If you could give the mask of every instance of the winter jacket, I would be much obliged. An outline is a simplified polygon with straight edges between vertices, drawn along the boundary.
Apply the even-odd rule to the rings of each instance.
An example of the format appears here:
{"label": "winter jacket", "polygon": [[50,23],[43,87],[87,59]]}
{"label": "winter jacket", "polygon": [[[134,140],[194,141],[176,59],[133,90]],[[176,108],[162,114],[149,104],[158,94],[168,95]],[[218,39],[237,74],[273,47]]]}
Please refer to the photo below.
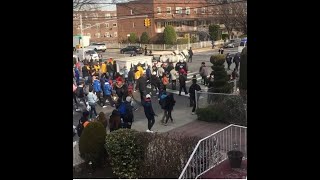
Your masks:
{"label": "winter jacket", "polygon": [[177,78],[177,72],[174,68],[170,71],[171,79],[172,80],[176,80]]}
{"label": "winter jacket", "polygon": [[208,67],[204,66],[205,67],[202,67],[200,74],[202,77],[207,77],[209,75],[208,71]]}
{"label": "winter jacket", "polygon": [[93,86],[94,92],[102,92],[101,87],[100,81],[96,79],[95,79],[93,83]]}
{"label": "winter jacket", "polygon": [[128,72],[129,74],[128,69],[124,68],[123,71],[124,78],[128,78]]}
{"label": "winter jacket", "polygon": [[158,74],[159,76],[163,76],[164,71],[165,72],[163,68],[164,67],[159,67],[158,70]]}
{"label": "winter jacket", "polygon": [[107,65],[104,63],[102,63],[101,68],[101,73],[106,73],[107,71]]}
{"label": "winter jacket", "polygon": [[146,70],[146,74],[147,78],[150,78],[151,76],[151,69],[149,68]]}
{"label": "winter jacket", "polygon": [[89,76],[89,72],[86,66],[83,66],[82,69],[82,73],[83,77],[85,77]]}
{"label": "winter jacket", "polygon": [[134,79],[134,74],[133,70],[130,70],[128,74],[128,81],[133,81]]}
{"label": "winter jacket", "polygon": [[95,105],[97,101],[97,97],[94,93],[93,95],[93,92],[89,92],[89,94],[87,96],[89,105]]}
{"label": "winter jacket", "polygon": [[105,82],[104,85],[104,91],[105,95],[111,95],[112,91],[112,88],[110,84],[108,83],[110,82]]}
{"label": "winter jacket", "polygon": [[186,84],[186,76],[184,75],[179,75],[179,82],[180,86],[185,86]]}
{"label": "winter jacket", "polygon": [[136,89],[136,90],[139,89],[139,91],[146,91],[147,81],[147,79],[143,76],[141,77],[137,80]]}
{"label": "winter jacket", "polygon": [[129,102],[125,101],[126,113],[126,115],[124,119],[122,120],[125,122],[131,122],[132,124],[133,120],[133,116],[134,118],[133,111],[133,107],[131,106],[131,102]]}
{"label": "winter jacket", "polygon": [[151,99],[145,99],[144,103],[143,101],[142,104],[144,108],[144,111],[147,118],[147,119],[151,119],[154,118],[155,114],[152,106]]}
{"label": "winter jacket", "polygon": [[195,91],[200,91],[201,89],[201,87],[197,84],[192,84],[189,89],[190,97],[191,98],[193,98],[194,100],[195,96]]}
{"label": "winter jacket", "polygon": [[114,69],[112,64],[108,64],[107,67],[107,72],[114,72]]}
{"label": "winter jacket", "polygon": [[166,103],[165,101],[165,104],[164,109],[167,110],[173,110],[173,108],[175,104],[176,101],[174,99],[173,94],[171,94],[169,95],[165,98]]}
{"label": "winter jacket", "polygon": [[239,63],[240,61],[240,54],[236,54],[233,59],[234,64],[235,63]]}
{"label": "winter jacket", "polygon": [[167,73],[170,73],[172,69],[176,69],[171,65],[169,65],[166,70]]}
{"label": "winter jacket", "polygon": [[121,121],[120,117],[120,113],[116,110],[113,110],[109,120],[110,132],[117,130],[120,128]]}
{"label": "winter jacket", "polygon": [[151,75],[151,84],[157,86],[157,88],[160,84],[160,80],[159,77],[158,77],[155,75]]}

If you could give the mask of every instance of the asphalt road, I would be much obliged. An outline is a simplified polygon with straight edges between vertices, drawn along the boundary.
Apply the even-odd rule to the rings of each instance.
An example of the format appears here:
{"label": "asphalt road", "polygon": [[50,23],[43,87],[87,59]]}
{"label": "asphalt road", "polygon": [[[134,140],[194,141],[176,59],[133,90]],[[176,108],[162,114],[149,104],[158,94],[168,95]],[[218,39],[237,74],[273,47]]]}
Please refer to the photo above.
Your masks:
{"label": "asphalt road", "polygon": [[[202,52],[195,52],[193,58],[193,62],[188,64],[189,70],[188,77],[189,81],[187,81],[187,92],[191,84],[191,79],[193,75],[198,73],[201,63],[205,61],[207,66],[211,66],[210,60],[210,56],[218,53],[218,50],[210,50]],[[181,109],[189,108],[191,114],[191,107],[189,107],[189,100],[188,95],[184,95],[184,92],[182,92],[182,96],[178,96],[179,92],[178,90],[170,90],[171,85],[168,86],[168,91],[175,94],[176,104],[174,110],[178,112],[180,108]],[[145,121],[145,117],[143,107],[140,105],[138,105],[139,109],[134,112],[134,116],[135,122],[140,121]],[[162,111],[158,102],[157,97],[152,97],[152,102],[155,113],[162,117]],[[104,58],[108,57],[112,57],[114,58],[118,56],[122,56],[118,50],[110,50],[103,54]],[[98,104],[96,108],[98,115],[101,111],[107,114],[111,113],[114,108],[107,104],[107,108],[102,108]],[[73,126],[77,126],[82,113],[80,112],[75,112],[75,108],[73,111]],[[231,49],[225,49],[225,53],[237,53],[236,47]],[[134,96],[138,103],[140,102],[140,95],[135,91]],[[80,108],[84,110],[86,105],[82,104],[81,103]],[[78,141],[78,136],[76,135],[73,139],[73,141]],[[235,65],[233,63],[230,68],[233,69]],[[201,85],[202,90],[207,87]],[[173,117],[174,119],[178,119],[180,117]],[[199,74],[197,77],[200,83]],[[178,82],[176,87],[179,88]],[[126,57],[130,55],[125,54]],[[227,67],[226,63],[225,65],[226,69]],[[146,126],[147,128],[147,121]]]}

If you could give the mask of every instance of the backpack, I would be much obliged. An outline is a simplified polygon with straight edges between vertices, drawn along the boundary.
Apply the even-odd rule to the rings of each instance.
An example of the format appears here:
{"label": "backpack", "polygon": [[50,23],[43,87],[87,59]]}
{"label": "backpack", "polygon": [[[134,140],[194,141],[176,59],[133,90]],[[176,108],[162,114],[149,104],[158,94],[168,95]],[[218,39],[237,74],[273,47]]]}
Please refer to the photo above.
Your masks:
{"label": "backpack", "polygon": [[160,96],[160,98],[159,103],[162,109],[164,109],[165,108],[167,103],[166,104],[166,99],[167,95],[163,94]]}
{"label": "backpack", "polygon": [[118,110],[120,114],[121,117],[124,117],[126,114],[126,106],[124,102],[122,102],[119,107]]}

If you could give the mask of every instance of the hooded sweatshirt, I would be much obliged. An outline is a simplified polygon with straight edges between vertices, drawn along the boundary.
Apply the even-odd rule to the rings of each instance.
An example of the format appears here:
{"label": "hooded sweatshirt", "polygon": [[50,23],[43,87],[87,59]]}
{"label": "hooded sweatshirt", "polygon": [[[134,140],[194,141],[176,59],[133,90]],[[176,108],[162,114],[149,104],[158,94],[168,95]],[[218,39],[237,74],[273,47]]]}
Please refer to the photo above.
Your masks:
{"label": "hooded sweatshirt", "polygon": [[100,80],[96,79],[95,79],[93,84],[93,88],[95,92],[101,92],[101,87]]}
{"label": "hooded sweatshirt", "polygon": [[97,101],[97,97],[94,93],[93,95],[93,92],[89,92],[89,94],[87,96],[89,105],[95,105]]}
{"label": "hooded sweatshirt", "polygon": [[144,111],[147,118],[147,119],[151,119],[154,118],[155,113],[154,112],[151,101],[152,100],[148,98],[147,97],[143,103],[142,101],[143,108],[144,106]]}

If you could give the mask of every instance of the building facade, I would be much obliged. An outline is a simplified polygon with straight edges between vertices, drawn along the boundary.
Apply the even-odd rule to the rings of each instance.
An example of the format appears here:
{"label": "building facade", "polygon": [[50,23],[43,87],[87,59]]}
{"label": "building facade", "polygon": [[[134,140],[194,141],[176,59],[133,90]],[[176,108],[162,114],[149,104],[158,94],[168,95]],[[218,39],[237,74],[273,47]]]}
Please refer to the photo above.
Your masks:
{"label": "building facade", "polygon": [[77,35],[81,34],[80,27],[80,15],[82,15],[83,33],[83,35],[90,36],[91,38],[90,42],[100,42],[111,43],[118,42],[118,28],[117,15],[116,11],[74,11],[73,14],[73,35]]}
{"label": "building facade", "polygon": [[[222,14],[225,9],[228,9],[228,13],[232,14],[232,8],[229,12],[229,5],[217,5],[217,3],[230,2],[235,2],[235,0],[193,0],[138,0],[125,3],[121,3],[117,4],[117,17],[123,17],[122,21],[118,19],[118,29],[119,41],[125,41],[130,33],[135,33],[139,38],[143,32],[147,32],[153,42],[161,41],[163,32],[167,25],[172,25],[176,30],[178,37],[195,37],[199,40],[199,37],[204,35],[208,37],[208,26],[211,24],[222,24],[224,19]],[[147,16],[151,21],[151,27],[144,27],[144,20]],[[224,6],[224,8],[220,7]]]}

